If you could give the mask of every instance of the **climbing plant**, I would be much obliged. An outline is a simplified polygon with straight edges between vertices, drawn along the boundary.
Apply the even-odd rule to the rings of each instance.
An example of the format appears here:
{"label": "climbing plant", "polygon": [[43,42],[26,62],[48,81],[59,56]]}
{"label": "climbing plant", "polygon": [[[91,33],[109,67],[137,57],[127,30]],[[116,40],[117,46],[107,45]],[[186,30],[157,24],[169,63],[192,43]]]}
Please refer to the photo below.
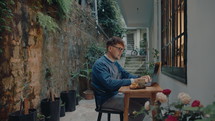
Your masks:
{"label": "climbing plant", "polygon": [[44,14],[40,12],[37,13],[38,23],[44,28],[42,29],[46,29],[48,31],[57,32],[55,31],[60,28],[59,27],[58,25],[52,17]]}
{"label": "climbing plant", "polygon": [[35,1],[32,1],[30,6],[34,12],[35,11],[36,11],[37,21],[35,22],[38,22],[40,26],[49,31],[56,32],[56,30],[60,29],[60,27],[58,25],[59,22],[66,18],[68,18],[70,13],[71,13],[73,0],[39,0]]}
{"label": "climbing plant", "polygon": [[68,16],[71,11],[72,7],[71,8],[72,2],[74,0],[45,0],[47,1],[49,5],[56,5],[58,8],[58,13],[61,18],[63,18],[68,17]]}
{"label": "climbing plant", "polygon": [[12,10],[13,5],[15,4],[13,0],[1,0],[0,3],[0,24],[1,22],[0,29],[0,33],[2,33],[4,31],[11,31],[10,24],[12,20],[13,15]]}
{"label": "climbing plant", "polygon": [[98,3],[98,18],[99,22],[103,28],[104,30],[108,35],[109,36],[117,36],[122,37],[125,32],[124,25],[121,19],[121,15],[119,7],[115,0],[100,0]]}

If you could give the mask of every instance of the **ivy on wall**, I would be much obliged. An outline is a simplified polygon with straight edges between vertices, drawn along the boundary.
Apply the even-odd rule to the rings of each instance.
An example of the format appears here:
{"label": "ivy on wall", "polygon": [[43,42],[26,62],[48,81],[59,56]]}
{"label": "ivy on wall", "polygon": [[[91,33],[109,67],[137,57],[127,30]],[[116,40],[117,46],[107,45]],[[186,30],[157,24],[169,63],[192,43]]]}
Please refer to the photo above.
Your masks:
{"label": "ivy on wall", "polygon": [[0,29],[0,33],[2,33],[4,31],[11,31],[11,29],[9,25],[10,25],[13,15],[12,10],[12,6],[15,4],[13,0],[5,1],[7,0],[1,0],[0,3],[0,22],[1,24]]}
{"label": "ivy on wall", "polygon": [[42,27],[42,28],[47,30],[48,31],[56,32],[56,30],[60,29],[58,25],[53,18],[40,12],[37,13],[38,22]]}
{"label": "ivy on wall", "polygon": [[68,17],[68,16],[71,11],[71,8],[73,7],[71,7],[73,0],[47,0],[48,4],[51,5],[56,5],[58,10],[58,16],[59,14],[60,18],[64,18]]}
{"label": "ivy on wall", "polygon": [[[38,17],[37,21],[43,29],[46,29],[48,31],[56,32],[56,31],[60,29],[60,28],[57,22],[55,22],[60,20],[58,19],[59,16],[61,21],[63,19],[70,17],[69,16],[70,12],[72,7],[71,8],[72,2],[74,0],[46,0],[47,4],[48,2],[48,7],[53,8],[51,9],[45,9],[49,11],[43,11],[43,13],[41,12],[37,12],[37,19]],[[43,9],[44,7],[42,6],[39,8]],[[53,14],[57,14],[57,15],[53,15]],[[57,16],[58,16],[57,18],[56,16]]]}
{"label": "ivy on wall", "polygon": [[98,16],[99,22],[108,36],[117,36],[122,37],[125,32],[125,29],[122,27],[124,27],[123,23],[121,19],[121,15],[119,7],[115,0],[100,0],[98,3]]}

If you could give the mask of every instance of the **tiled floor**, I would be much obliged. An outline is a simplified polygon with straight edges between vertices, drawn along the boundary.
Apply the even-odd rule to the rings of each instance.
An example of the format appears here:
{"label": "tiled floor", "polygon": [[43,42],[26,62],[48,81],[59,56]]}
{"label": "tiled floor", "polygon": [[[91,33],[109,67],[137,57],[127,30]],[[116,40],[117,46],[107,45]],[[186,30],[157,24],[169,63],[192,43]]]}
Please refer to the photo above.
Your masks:
{"label": "tiled floor", "polygon": [[[97,118],[98,114],[95,110],[95,103],[94,99],[92,100],[82,100],[78,103],[80,104],[76,106],[76,110],[72,112],[66,112],[66,115],[65,116],[60,118],[60,121],[97,121]],[[111,117],[111,121],[120,121],[119,115],[117,114],[112,114]],[[100,121],[107,121],[107,114],[103,114],[102,116],[102,120]],[[150,121],[152,120],[148,117],[145,117],[144,121]]]}
{"label": "tiled floor", "polygon": [[[98,114],[95,110],[95,103],[94,99],[92,100],[82,100],[78,103],[80,104],[76,106],[76,110],[72,112],[66,112],[66,115],[65,116],[60,118],[60,121],[97,121],[97,118]],[[119,115],[113,114],[111,116],[111,121],[119,121],[120,119],[119,120]],[[107,114],[103,114],[102,116],[102,120],[100,121],[107,121]]]}

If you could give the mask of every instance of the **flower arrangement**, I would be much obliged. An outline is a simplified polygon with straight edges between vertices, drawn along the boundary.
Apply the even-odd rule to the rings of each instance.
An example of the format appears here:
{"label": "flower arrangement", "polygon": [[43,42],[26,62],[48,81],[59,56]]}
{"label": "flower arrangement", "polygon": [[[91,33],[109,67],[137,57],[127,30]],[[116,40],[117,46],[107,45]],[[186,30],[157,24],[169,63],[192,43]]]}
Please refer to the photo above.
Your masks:
{"label": "flower arrangement", "polygon": [[142,109],[138,112],[132,112],[136,115],[143,113],[152,117],[151,115],[155,115],[154,116],[155,121],[215,121],[215,103],[211,104],[213,105],[208,105],[207,107],[203,107],[203,106],[199,100],[194,100],[191,104],[191,98],[189,95],[189,94],[182,92],[178,94],[178,101],[170,104],[168,99],[171,92],[171,90],[169,89],[165,89],[161,92],[158,92],[156,95],[156,99],[154,103],[154,105],[150,105],[150,103],[151,102],[147,101]]}

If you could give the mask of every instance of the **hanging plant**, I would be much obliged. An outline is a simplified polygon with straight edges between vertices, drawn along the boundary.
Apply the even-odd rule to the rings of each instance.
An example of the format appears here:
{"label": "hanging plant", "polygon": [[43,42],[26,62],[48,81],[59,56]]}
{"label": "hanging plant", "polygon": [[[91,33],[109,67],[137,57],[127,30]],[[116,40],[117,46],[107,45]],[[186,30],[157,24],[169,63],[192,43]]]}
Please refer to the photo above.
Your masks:
{"label": "hanging plant", "polygon": [[53,5],[53,4],[57,5],[58,9],[58,13],[60,17],[60,18],[69,17],[69,15],[71,12],[72,8],[72,4],[73,0],[47,0],[47,1],[49,5]]}
{"label": "hanging plant", "polygon": [[0,33],[4,31],[9,31],[9,32],[11,31],[10,24],[12,20],[13,15],[12,10],[13,7],[11,7],[15,4],[13,0],[7,0],[9,1],[3,0],[1,0],[0,3],[0,24],[1,22],[0,29]]}
{"label": "hanging plant", "polygon": [[117,36],[122,37],[122,36],[125,32],[124,25],[121,19],[121,15],[119,7],[117,3],[115,2],[117,1],[111,0],[103,0],[98,2],[98,14],[99,22],[103,28],[106,33],[110,36]]}
{"label": "hanging plant", "polygon": [[47,30],[48,31],[56,32],[56,30],[60,29],[58,25],[53,18],[40,12],[37,13],[38,22],[42,28]]}

